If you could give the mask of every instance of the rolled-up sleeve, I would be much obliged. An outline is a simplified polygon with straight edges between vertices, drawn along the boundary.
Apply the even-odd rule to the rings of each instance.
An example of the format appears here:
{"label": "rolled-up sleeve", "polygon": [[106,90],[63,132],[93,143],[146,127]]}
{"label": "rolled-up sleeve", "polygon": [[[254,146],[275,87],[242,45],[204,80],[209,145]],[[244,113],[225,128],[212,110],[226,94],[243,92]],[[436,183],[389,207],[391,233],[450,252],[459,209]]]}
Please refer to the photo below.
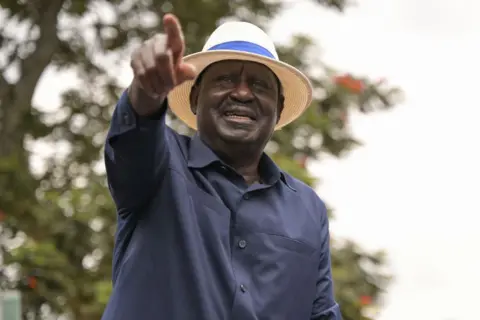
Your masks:
{"label": "rolled-up sleeve", "polygon": [[317,286],[316,298],[314,302],[311,319],[314,320],[341,320],[341,314],[340,309],[334,298],[334,292],[331,268],[330,243],[329,222],[328,223],[327,211],[325,206],[322,202],[321,207],[322,222],[321,235],[320,258],[316,288]]}
{"label": "rolled-up sleeve", "polygon": [[153,194],[156,186],[165,174],[169,155],[167,133],[167,127],[165,121],[167,106],[166,101],[155,115],[147,118],[138,116],[133,109],[126,90],[119,100],[113,114],[105,145],[105,164],[110,192],[120,214],[125,214],[133,212],[140,207],[146,204]]}

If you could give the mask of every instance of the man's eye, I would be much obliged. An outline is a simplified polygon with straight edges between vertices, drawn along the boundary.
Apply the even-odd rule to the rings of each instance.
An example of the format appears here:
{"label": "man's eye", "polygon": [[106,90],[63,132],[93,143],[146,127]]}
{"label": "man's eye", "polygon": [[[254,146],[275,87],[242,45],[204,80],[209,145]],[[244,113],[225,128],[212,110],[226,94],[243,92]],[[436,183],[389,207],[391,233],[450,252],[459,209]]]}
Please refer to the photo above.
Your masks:
{"label": "man's eye", "polygon": [[228,83],[233,82],[233,78],[231,76],[227,75],[222,75],[217,78],[217,81],[222,82],[226,82]]}
{"label": "man's eye", "polygon": [[269,89],[269,87],[267,83],[263,81],[259,80],[254,80],[252,84],[253,86],[258,88]]}

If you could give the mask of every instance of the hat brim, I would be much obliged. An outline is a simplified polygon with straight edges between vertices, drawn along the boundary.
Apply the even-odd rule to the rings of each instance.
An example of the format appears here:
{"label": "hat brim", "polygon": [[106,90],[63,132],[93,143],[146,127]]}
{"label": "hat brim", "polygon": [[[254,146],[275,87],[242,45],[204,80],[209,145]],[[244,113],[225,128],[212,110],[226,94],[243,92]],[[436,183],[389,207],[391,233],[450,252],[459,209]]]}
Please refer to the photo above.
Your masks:
{"label": "hat brim", "polygon": [[[295,68],[285,63],[259,55],[237,51],[223,50],[215,50],[196,53],[184,57],[183,61],[194,65],[199,75],[209,64],[225,60],[240,60],[256,62],[263,64],[272,70],[278,78],[282,86],[285,98],[283,111],[275,128],[277,130],[297,119],[308,107],[312,100],[312,85],[306,76],[301,72]],[[194,81],[187,81],[175,88],[168,94],[169,106],[172,112],[189,127],[195,130],[197,129],[197,123],[195,114],[191,111],[190,102],[190,94]]]}

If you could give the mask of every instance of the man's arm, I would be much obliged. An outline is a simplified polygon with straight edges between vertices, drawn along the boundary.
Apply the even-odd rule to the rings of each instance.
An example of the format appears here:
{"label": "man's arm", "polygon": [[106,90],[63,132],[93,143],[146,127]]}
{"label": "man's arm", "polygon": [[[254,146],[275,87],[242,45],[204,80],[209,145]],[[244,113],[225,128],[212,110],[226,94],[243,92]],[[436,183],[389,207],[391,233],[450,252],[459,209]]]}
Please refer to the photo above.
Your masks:
{"label": "man's arm", "polygon": [[167,106],[166,101],[159,101],[155,113],[147,116],[140,116],[134,109],[126,90],[121,97],[114,111],[105,147],[105,163],[110,191],[120,214],[129,213],[146,203],[150,198],[158,182],[165,175],[169,154],[166,136],[166,127],[165,118]]}
{"label": "man's arm", "polygon": [[168,14],[163,17],[164,28],[167,34],[157,34],[143,43],[132,55],[131,64],[134,75],[134,79],[128,89],[122,96],[115,109],[105,147],[105,162],[110,191],[117,206],[118,212],[122,215],[136,211],[147,203],[155,191],[158,184],[165,175],[169,156],[168,139],[169,130],[167,130],[165,122],[167,107],[166,97],[171,90],[185,81],[195,79],[195,69],[182,61],[185,46],[184,38],[179,21],[174,15]]}
{"label": "man's arm", "polygon": [[328,220],[326,208],[322,201],[321,216],[322,221],[321,232],[321,236],[320,259],[317,282],[316,284],[317,288],[316,298],[313,305],[311,320],[341,320],[341,316],[340,309],[334,298],[333,282],[331,268],[330,245],[329,223]]}

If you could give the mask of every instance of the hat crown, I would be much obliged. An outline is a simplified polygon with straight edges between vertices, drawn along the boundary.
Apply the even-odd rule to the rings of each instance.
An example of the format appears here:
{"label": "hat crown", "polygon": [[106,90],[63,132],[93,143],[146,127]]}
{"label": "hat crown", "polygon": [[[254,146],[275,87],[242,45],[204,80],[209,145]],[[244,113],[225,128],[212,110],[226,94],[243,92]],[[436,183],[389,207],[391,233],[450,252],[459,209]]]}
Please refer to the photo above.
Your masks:
{"label": "hat crown", "polygon": [[255,25],[247,22],[233,21],[222,23],[212,34],[211,34],[204,46],[202,51],[223,50],[231,50],[240,51],[262,55],[273,59],[278,60],[278,55],[276,51],[274,43],[271,39],[262,29]]}

